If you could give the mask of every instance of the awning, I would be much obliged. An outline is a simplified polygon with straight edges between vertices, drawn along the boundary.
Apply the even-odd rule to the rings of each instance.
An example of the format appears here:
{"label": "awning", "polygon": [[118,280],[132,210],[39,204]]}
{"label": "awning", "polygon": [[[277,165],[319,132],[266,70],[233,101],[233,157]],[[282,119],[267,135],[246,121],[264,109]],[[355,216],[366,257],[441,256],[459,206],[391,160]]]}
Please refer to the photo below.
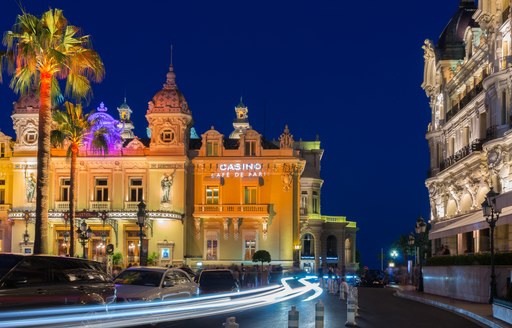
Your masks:
{"label": "awning", "polygon": [[[438,229],[434,229],[430,231],[429,236],[431,240],[445,237],[454,236],[458,234],[489,228],[489,226],[485,219],[481,210],[475,212],[458,218],[452,219],[453,222],[443,226]],[[497,222],[497,226],[508,224],[512,223],[512,205],[503,209],[499,218]]]}

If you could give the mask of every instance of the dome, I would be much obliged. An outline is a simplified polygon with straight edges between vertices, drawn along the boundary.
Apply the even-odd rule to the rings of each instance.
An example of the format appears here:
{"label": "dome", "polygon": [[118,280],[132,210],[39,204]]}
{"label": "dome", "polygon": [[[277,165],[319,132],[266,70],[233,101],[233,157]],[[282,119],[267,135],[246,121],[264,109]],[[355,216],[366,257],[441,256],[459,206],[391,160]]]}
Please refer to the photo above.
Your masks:
{"label": "dome", "polygon": [[39,98],[34,92],[30,92],[26,94],[19,97],[18,101],[17,101],[13,103],[14,111],[17,112],[21,111],[28,112],[26,111],[34,112],[38,112],[40,104],[39,103]]}
{"label": "dome", "polygon": [[165,84],[163,85],[163,89],[159,91],[155,94],[153,98],[148,104],[148,113],[163,113],[161,112],[170,113],[181,113],[191,115],[190,110],[184,96],[178,89],[175,80],[175,75],[172,64],[167,75],[167,79]]}
{"label": "dome", "polygon": [[453,16],[441,34],[438,41],[437,47],[439,51],[441,60],[446,59],[462,60],[465,56],[465,50],[464,37],[467,27],[478,27],[478,24],[474,21],[472,17],[477,8],[475,4],[474,0],[461,0],[457,11]]}

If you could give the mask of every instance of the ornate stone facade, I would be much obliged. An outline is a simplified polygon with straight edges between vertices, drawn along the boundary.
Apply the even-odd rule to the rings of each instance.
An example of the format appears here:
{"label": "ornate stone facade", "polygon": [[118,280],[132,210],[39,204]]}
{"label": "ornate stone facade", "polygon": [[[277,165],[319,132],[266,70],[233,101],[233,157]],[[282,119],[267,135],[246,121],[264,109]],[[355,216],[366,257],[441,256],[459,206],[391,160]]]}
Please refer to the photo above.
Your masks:
{"label": "ornate stone facade", "polygon": [[[478,0],[478,7],[473,0],[461,0],[458,9],[436,43],[427,39],[424,44],[424,79],[422,85],[429,100],[431,111],[431,119],[426,136],[430,151],[430,168],[426,182],[431,210],[430,221],[432,228],[430,235],[434,254],[441,244],[448,246],[452,254],[489,251],[489,231],[481,212],[481,204],[490,188],[502,193],[512,191],[512,180],[510,173],[509,153],[512,146],[512,116],[511,112],[512,94],[512,50],[510,8],[510,0]],[[497,247],[500,251],[512,251],[512,242],[508,236],[510,219],[504,216],[498,224]]]}

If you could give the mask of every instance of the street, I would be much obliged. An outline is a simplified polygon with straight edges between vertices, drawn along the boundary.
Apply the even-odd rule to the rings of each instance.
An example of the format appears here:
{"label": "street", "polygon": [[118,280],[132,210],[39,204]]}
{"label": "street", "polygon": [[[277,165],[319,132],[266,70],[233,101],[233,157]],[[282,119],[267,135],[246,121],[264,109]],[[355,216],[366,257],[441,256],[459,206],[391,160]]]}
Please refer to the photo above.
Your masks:
{"label": "street", "polygon": [[[447,327],[451,328],[462,327],[466,328],[481,327],[480,325],[460,316],[434,307],[400,298],[393,295],[395,290],[391,288],[359,288],[359,316],[356,320],[357,325],[363,328],[386,327],[409,327],[426,328],[434,327],[438,328]],[[295,299],[266,307],[218,316],[161,324],[157,327],[189,328],[194,327],[221,327],[228,316],[235,316],[240,328],[252,328],[269,327],[276,328],[287,327],[288,312],[293,304],[299,312],[299,328],[310,328],[315,327],[315,304],[319,299],[303,303],[302,299]],[[346,303],[342,302],[335,296],[324,293],[319,298],[325,305],[324,328],[344,327],[346,322]]]}

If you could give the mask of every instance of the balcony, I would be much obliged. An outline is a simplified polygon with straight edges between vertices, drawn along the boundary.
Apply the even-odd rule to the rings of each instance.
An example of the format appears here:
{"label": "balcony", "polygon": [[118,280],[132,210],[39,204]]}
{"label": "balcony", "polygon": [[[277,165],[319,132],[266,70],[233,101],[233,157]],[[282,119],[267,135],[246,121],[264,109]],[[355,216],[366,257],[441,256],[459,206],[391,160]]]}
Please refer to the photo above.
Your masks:
{"label": "balcony", "polygon": [[483,91],[483,82],[481,81],[469,92],[455,105],[446,113],[446,122],[447,122],[452,118],[461,110],[475,98],[479,93]]}
{"label": "balcony", "polygon": [[55,211],[62,212],[68,211],[69,209],[69,201],[55,201],[55,205],[54,207]]}
{"label": "balcony", "polygon": [[193,217],[256,217],[269,216],[269,204],[247,204],[243,205],[237,204],[206,204],[204,205],[195,205]]}
{"label": "balcony", "polygon": [[481,151],[483,143],[487,141],[487,139],[481,140],[483,139],[475,139],[475,141],[459,150],[458,152],[442,161],[440,165],[440,171],[442,171],[447,168],[453,165],[462,160],[473,153],[477,151]]}
{"label": "balcony", "polygon": [[106,211],[110,210],[110,202],[98,201],[91,201],[90,204],[90,210],[93,211]]}
{"label": "balcony", "polygon": [[138,210],[138,206],[139,202],[135,201],[127,201],[125,202],[124,203],[124,210],[129,211],[136,211]]}

